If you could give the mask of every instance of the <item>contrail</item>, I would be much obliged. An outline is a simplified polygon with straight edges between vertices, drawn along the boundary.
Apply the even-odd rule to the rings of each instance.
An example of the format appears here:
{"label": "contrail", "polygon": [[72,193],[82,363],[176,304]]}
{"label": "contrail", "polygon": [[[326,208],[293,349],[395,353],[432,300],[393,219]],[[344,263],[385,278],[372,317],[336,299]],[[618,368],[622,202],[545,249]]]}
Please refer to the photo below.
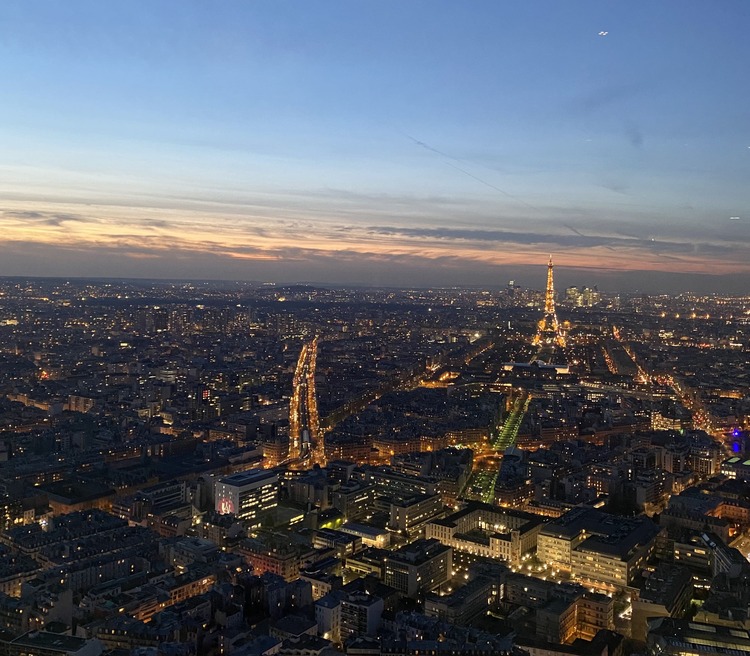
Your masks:
{"label": "contrail", "polygon": [[485,180],[453,163],[463,161],[435,148],[424,142],[419,140],[404,132],[403,134],[417,145],[424,149],[436,154],[444,159],[443,163],[455,169],[476,181],[496,191],[510,199],[527,207],[534,210],[539,210],[522,199]]}
{"label": "contrail", "polygon": [[489,182],[449,162],[445,162],[445,163],[475,180],[502,194],[507,197],[532,209],[536,209],[531,205],[517,197]]}
{"label": "contrail", "polygon": [[437,154],[448,159],[459,161],[458,159],[450,155],[432,147],[425,143],[413,137],[407,133],[402,133],[411,140],[417,145],[427,150]]}
{"label": "contrail", "polygon": [[584,234],[572,226],[566,224],[566,225],[563,226],[570,230],[575,234],[582,237],[588,237],[590,236]]}

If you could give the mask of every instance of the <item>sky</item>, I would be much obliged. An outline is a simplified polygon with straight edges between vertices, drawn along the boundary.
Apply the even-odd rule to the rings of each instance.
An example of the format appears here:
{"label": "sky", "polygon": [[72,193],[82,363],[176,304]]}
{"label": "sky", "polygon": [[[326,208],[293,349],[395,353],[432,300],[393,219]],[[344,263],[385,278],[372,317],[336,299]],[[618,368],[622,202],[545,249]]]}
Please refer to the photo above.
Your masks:
{"label": "sky", "polygon": [[554,255],[557,284],[599,285],[601,290],[683,291],[747,293],[750,281],[750,3],[746,0],[467,0],[201,0],[114,2],[74,0],[4,0],[0,5],[0,275],[228,279],[391,286],[504,285],[510,279],[533,288],[543,288],[548,254]]}

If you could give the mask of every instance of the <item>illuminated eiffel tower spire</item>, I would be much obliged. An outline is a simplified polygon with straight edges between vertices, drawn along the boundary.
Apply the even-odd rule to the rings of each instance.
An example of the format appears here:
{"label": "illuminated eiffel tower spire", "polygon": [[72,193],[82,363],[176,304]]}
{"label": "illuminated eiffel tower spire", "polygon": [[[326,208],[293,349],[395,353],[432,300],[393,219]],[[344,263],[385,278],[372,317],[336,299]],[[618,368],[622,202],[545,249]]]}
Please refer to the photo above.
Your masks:
{"label": "illuminated eiffel tower spire", "polygon": [[548,268],[545,301],[544,314],[538,325],[538,331],[534,341],[535,344],[552,344],[563,347],[566,342],[563,335],[556,315],[554,289],[553,266],[552,256],[550,255],[548,264]]}

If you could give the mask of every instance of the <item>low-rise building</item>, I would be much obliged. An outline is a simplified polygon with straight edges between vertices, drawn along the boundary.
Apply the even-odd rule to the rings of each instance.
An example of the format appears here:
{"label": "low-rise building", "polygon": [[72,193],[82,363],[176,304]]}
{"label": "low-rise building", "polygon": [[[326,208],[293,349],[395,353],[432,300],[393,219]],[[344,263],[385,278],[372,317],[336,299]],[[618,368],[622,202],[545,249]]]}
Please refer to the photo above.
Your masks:
{"label": "low-rise building", "polygon": [[415,597],[419,592],[430,591],[434,590],[448,581],[452,575],[452,549],[442,544],[436,539],[420,539],[393,552],[389,552],[385,560],[384,583],[394,588],[406,596]]}
{"label": "low-rise building", "polygon": [[646,643],[646,653],[650,656],[715,656],[719,654],[731,654],[735,656],[750,654],[750,635],[747,630],[712,624],[693,622],[685,619],[665,618],[654,618],[649,622]]}
{"label": "low-rise building", "polygon": [[629,585],[653,551],[659,529],[648,517],[625,518],[613,515],[588,507],[578,507],[543,526],[538,537],[538,558],[553,567],[569,571],[579,580],[608,587],[623,588]]}
{"label": "low-rise building", "polygon": [[639,594],[632,602],[632,610],[631,637],[640,641],[645,641],[648,628],[648,620],[655,617],[681,617],[689,605],[692,598],[693,589],[691,572],[685,567],[662,564],[654,571],[650,573],[641,586]]}
{"label": "low-rise building", "polygon": [[262,535],[257,538],[249,538],[242,541],[238,548],[238,553],[243,556],[248,564],[252,566],[255,574],[261,574],[268,572],[279,575],[287,581],[292,581],[298,577],[300,569],[300,552],[296,546],[275,536]]}
{"label": "low-rise building", "polygon": [[462,509],[442,519],[433,520],[426,525],[425,537],[439,540],[444,544],[452,547],[455,551],[478,557],[486,557],[505,560],[515,565],[519,565],[523,555],[534,550],[537,545],[537,540],[544,518],[534,514],[472,501]]}
{"label": "low-rise building", "polygon": [[355,536],[361,538],[364,547],[389,548],[390,544],[391,533],[386,530],[378,528],[373,526],[351,522],[347,522],[340,527],[341,531]]}
{"label": "low-rise building", "polygon": [[489,606],[488,601],[493,595],[494,582],[489,578],[480,576],[473,579],[449,594],[441,596],[434,594],[427,595],[425,599],[424,614],[428,616],[436,617],[448,623],[461,626],[466,625],[478,616],[487,612]]}
{"label": "low-rise building", "polygon": [[416,495],[392,501],[390,505],[390,517],[388,528],[403,535],[412,537],[421,533],[425,524],[441,515],[444,510],[441,495]]}

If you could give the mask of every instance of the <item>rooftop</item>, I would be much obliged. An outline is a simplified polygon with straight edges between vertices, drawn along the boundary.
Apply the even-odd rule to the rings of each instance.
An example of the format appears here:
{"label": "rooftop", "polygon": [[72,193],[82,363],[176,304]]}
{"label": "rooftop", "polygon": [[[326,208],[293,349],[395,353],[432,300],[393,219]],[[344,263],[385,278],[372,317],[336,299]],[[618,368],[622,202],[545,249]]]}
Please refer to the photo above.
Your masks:
{"label": "rooftop", "polygon": [[34,648],[50,650],[57,650],[61,653],[76,652],[86,645],[87,641],[82,638],[41,631],[31,631],[13,640],[11,644]]}
{"label": "rooftop", "polygon": [[263,481],[272,479],[277,480],[278,476],[274,470],[254,469],[250,469],[245,471],[237,473],[219,480],[220,483],[233,486],[240,487]]}

